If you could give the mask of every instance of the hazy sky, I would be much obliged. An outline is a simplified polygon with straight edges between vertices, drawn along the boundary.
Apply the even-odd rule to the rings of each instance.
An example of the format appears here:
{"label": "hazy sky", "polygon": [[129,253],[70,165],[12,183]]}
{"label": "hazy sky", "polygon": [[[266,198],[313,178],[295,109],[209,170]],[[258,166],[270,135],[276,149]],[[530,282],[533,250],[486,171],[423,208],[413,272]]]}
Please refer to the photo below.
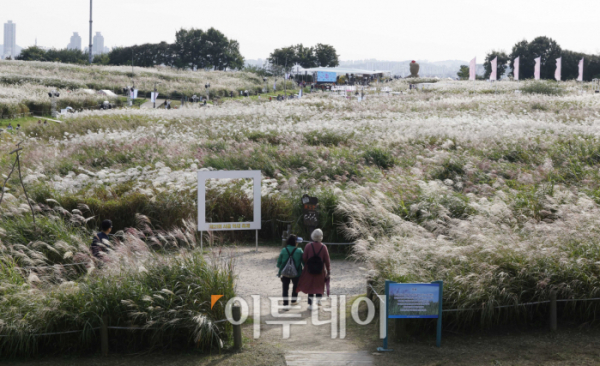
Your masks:
{"label": "hazy sky", "polygon": [[[342,60],[374,59],[383,60],[400,60],[415,59],[437,61],[453,59],[468,60],[475,56],[482,61],[487,51],[498,49],[509,51],[514,43],[523,39],[530,40],[539,35],[551,36],[565,49],[600,54],[600,0],[512,0],[496,1],[474,0],[295,0],[223,0],[211,1],[189,0],[94,0],[94,32],[101,31],[105,38],[105,45],[111,47],[163,41],[172,42],[176,31],[181,28],[216,28],[229,37],[239,41],[242,53],[247,59],[266,58],[273,49],[299,43],[310,46],[320,42],[335,46]],[[17,44],[23,47],[33,45],[37,36],[39,46],[65,48],[73,32],[77,30],[83,39],[83,44],[88,45],[89,29],[89,0],[0,0],[0,22],[11,20],[17,24]]]}

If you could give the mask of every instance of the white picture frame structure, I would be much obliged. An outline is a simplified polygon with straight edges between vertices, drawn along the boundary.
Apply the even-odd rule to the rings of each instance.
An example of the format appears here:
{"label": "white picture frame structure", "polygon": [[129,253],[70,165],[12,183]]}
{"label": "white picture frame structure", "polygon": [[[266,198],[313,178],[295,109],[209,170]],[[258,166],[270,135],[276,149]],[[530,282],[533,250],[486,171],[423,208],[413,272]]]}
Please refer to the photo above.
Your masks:
{"label": "white picture frame structure", "polygon": [[[249,230],[261,230],[261,184],[262,175],[260,170],[250,171],[197,171],[198,181],[198,231],[226,231]],[[206,190],[206,179],[253,179],[253,202],[254,206],[253,213],[253,222],[232,222],[206,223],[206,204],[205,200]]]}

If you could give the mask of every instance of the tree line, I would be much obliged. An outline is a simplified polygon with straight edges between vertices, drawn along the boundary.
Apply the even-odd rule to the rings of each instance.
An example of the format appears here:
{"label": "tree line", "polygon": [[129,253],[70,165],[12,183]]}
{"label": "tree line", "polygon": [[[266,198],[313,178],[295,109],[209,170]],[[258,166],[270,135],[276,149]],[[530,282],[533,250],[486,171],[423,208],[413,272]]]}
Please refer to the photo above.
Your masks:
{"label": "tree line", "polygon": [[[16,60],[33,61],[37,61],[58,62],[74,64],[86,64],[89,62],[88,55],[80,50],[70,49],[55,49],[45,50],[36,46],[32,46],[22,50],[20,55],[16,57]],[[93,61],[94,64],[108,64],[108,57],[105,53],[104,55],[98,55],[94,56]]]}
{"label": "tree line", "polygon": [[505,74],[510,66],[511,71],[507,75],[513,78],[514,62],[515,58],[520,57],[520,79],[529,79],[534,77],[535,58],[541,57],[541,68],[540,79],[554,79],[554,75],[556,68],[556,59],[562,57],[562,80],[577,79],[579,72],[578,67],[580,59],[584,58],[584,66],[583,81],[590,81],[595,78],[600,78],[600,55],[591,55],[573,51],[562,49],[556,41],[548,37],[543,36],[536,38],[530,42],[525,40],[518,42],[514,45],[510,54],[508,55],[503,51],[492,51],[486,56],[484,64],[485,72],[484,78],[488,79],[492,71],[491,62],[495,57],[498,57],[498,78]]}
{"label": "tree line", "polygon": [[289,68],[296,64],[298,64],[304,68],[321,67],[335,67],[339,65],[339,56],[333,46],[324,44],[318,44],[314,47],[306,47],[301,44],[299,44],[279,49],[276,49],[272,52],[267,60],[273,65]]}
{"label": "tree line", "polygon": [[[145,44],[126,47],[116,47],[107,54],[95,56],[93,62],[97,64],[112,65],[133,65],[143,67],[149,67],[163,65],[184,69],[209,69],[224,70],[228,68],[233,69],[241,69],[244,65],[244,59],[239,50],[239,43],[235,40],[230,40],[221,32],[211,27],[206,31],[192,28],[188,30],[182,29],[177,32],[175,42],[171,44],[164,42],[153,44]],[[82,64],[88,63],[88,55],[79,50],[45,50],[34,46],[22,50],[21,55],[16,59],[28,61],[47,61]]]}

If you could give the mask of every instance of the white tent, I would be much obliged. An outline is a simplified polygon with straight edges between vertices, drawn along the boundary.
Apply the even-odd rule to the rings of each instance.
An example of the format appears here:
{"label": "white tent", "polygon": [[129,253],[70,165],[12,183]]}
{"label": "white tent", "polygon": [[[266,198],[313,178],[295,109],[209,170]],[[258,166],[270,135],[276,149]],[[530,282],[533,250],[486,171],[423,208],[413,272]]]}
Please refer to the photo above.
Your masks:
{"label": "white tent", "polygon": [[316,68],[303,69],[302,71],[306,71],[310,73],[321,72],[335,72],[338,76],[343,75],[350,74],[354,74],[355,76],[368,75],[375,75],[380,74],[384,75],[386,74],[390,74],[390,71],[382,70],[369,70],[349,68],[333,67],[318,67]]}

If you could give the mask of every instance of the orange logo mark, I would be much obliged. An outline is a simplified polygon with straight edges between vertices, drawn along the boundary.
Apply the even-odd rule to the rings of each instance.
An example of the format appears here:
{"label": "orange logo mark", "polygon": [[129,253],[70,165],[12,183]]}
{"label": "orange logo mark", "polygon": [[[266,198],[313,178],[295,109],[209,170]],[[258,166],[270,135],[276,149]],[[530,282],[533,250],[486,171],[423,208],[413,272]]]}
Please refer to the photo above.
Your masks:
{"label": "orange logo mark", "polygon": [[225,295],[211,295],[211,310],[215,304],[220,298],[224,296]]}

